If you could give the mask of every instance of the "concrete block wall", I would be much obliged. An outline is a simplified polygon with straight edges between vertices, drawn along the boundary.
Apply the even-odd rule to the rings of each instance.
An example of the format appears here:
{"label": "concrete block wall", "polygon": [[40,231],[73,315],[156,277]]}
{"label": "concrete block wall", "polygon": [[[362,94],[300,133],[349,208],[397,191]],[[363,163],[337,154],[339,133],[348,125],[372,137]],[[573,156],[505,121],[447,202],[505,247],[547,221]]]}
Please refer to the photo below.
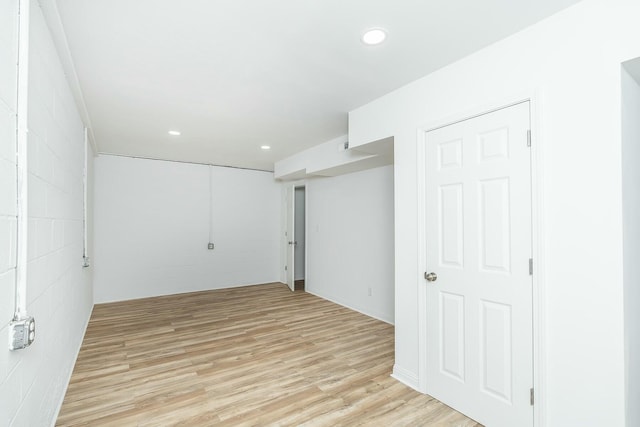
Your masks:
{"label": "concrete block wall", "polygon": [[28,219],[27,312],[36,318],[36,342],[27,349],[12,352],[8,350],[8,325],[13,314],[15,259],[16,183],[15,160],[15,74],[5,74],[5,70],[14,71],[17,41],[17,0],[0,0],[0,32],[5,33],[0,39],[0,136],[0,301],[0,426],[44,426],[53,424],[62,401],[93,304],[91,268],[82,268],[83,232],[83,200],[84,128],[41,11],[36,1],[31,1],[30,14],[28,102],[28,166],[29,204]]}
{"label": "concrete block wall", "polygon": [[8,323],[13,317],[15,293],[16,247],[16,111],[17,72],[18,22],[18,2],[13,0],[0,0],[0,35],[0,425],[8,425],[20,404],[20,394],[12,391],[21,389],[20,374],[17,367],[20,359],[17,355],[10,353],[7,348]]}

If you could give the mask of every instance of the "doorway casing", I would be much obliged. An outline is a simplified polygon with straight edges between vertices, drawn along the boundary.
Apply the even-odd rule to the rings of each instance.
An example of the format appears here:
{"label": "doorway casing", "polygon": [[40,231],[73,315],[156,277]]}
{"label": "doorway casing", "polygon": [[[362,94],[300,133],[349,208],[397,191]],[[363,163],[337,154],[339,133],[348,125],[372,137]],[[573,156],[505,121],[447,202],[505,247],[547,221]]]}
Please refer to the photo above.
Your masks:
{"label": "doorway casing", "polygon": [[[305,224],[304,233],[305,237],[307,236],[306,223],[307,200],[306,193],[306,183],[302,181],[287,183],[284,186],[283,196],[284,200],[283,206],[285,210],[284,221],[283,246],[284,262],[284,281],[293,292],[295,289],[296,275],[295,271],[296,257],[296,247],[298,243],[296,239],[295,231],[296,215],[296,204],[295,200],[296,194],[296,189],[304,189],[305,193],[304,210],[304,220]],[[306,250],[303,250],[304,255],[305,277],[301,280],[305,280],[306,276],[307,257]],[[303,239],[299,244],[305,244]]]}
{"label": "doorway casing", "polygon": [[[546,370],[543,356],[545,352],[545,328],[546,322],[544,316],[545,284],[544,278],[545,264],[544,248],[543,197],[544,192],[542,171],[543,143],[540,133],[538,94],[533,90],[533,94],[529,93],[500,100],[449,116],[430,121],[417,129],[416,136],[417,185],[418,255],[416,277],[418,293],[419,369],[418,390],[426,394],[427,385],[426,370],[426,351],[428,343],[426,339],[427,320],[426,311],[426,288],[423,284],[423,274],[427,270],[425,245],[426,239],[425,223],[421,220],[425,217],[426,207],[424,202],[425,186],[425,136],[428,131],[450,125],[528,101],[530,105],[531,151],[532,243],[533,265],[533,293],[532,297],[533,329],[533,360],[534,426],[540,426],[544,419],[545,395],[545,374]],[[411,385],[404,377],[403,372],[394,367],[393,376],[399,380]]]}

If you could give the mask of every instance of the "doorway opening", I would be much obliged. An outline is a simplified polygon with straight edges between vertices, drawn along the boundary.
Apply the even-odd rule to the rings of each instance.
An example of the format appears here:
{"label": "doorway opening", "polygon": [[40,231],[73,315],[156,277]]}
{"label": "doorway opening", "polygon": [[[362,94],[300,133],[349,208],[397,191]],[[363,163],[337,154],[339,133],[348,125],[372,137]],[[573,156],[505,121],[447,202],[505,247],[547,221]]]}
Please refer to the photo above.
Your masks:
{"label": "doorway opening", "polygon": [[294,291],[305,291],[305,254],[306,250],[305,221],[306,214],[305,209],[305,201],[306,191],[304,186],[295,187],[294,194],[294,234],[295,238],[294,253]]}
{"label": "doorway opening", "polygon": [[424,273],[424,284],[419,288],[421,328],[421,360],[420,383],[426,393],[484,425],[507,426],[534,426],[533,392],[534,388],[533,309],[533,242],[530,102],[526,101],[426,131],[421,137],[420,190],[423,198],[419,201],[420,255]]}
{"label": "doorway opening", "polygon": [[285,217],[286,223],[285,235],[286,259],[285,267],[286,285],[293,291],[305,291],[306,265],[306,187],[302,184],[292,183],[286,187],[286,213]]}
{"label": "doorway opening", "polygon": [[632,403],[640,400],[640,387],[633,385],[640,383],[640,291],[637,284],[640,279],[640,271],[637,267],[637,259],[640,254],[640,195],[638,188],[640,173],[637,166],[640,159],[640,57],[622,64],[621,77],[622,170],[623,246],[624,329],[625,351],[625,389],[627,426],[640,425],[640,408]]}

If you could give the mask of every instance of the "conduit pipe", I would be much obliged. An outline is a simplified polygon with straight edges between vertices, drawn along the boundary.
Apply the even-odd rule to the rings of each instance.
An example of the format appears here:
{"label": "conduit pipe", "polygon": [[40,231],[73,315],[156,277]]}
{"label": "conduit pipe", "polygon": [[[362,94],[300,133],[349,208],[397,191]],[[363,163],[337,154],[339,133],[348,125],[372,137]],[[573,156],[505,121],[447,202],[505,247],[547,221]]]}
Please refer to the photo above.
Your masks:
{"label": "conduit pipe", "polygon": [[28,105],[28,70],[29,48],[29,12],[30,0],[19,0],[18,42],[17,93],[16,139],[17,143],[16,152],[17,194],[17,220],[15,294],[15,303],[14,320],[19,320],[27,317],[27,276],[28,208],[28,159],[27,155],[28,129],[27,125]]}
{"label": "conduit pipe", "polygon": [[88,172],[89,140],[89,133],[86,127],[84,129],[84,157],[83,180],[83,267],[86,268],[90,266],[90,260],[88,252],[88,223],[87,219],[88,213]]}
{"label": "conduit pipe", "polygon": [[213,165],[208,165],[209,179],[208,185],[209,193],[209,223],[208,250],[214,250],[213,235],[213,182],[212,184],[213,176]]}

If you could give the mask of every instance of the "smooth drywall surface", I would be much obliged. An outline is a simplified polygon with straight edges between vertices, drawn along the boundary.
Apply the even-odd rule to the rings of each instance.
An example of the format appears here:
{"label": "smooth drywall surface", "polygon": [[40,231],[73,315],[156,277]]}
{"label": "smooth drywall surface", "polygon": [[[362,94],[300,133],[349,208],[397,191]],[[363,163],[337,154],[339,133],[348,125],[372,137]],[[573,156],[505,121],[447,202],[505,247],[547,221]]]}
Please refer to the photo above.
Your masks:
{"label": "smooth drywall surface", "polygon": [[[105,302],[271,282],[278,281],[280,201],[280,187],[273,179],[273,173],[193,164],[99,155],[95,167],[95,302]],[[207,250],[211,222],[214,250]],[[212,219],[210,222],[210,193],[212,204]],[[211,193],[209,181],[211,172]]]}
{"label": "smooth drywall surface", "polygon": [[[7,348],[7,325],[12,316],[15,257],[15,193],[16,179],[14,166],[15,146],[15,94],[5,91],[12,83],[0,78],[0,171],[1,175],[0,212],[1,233],[8,233],[8,239],[2,238],[0,262],[0,316],[0,426],[48,426],[54,423],[66,389],[92,307],[91,270],[82,267],[84,135],[83,126],[39,7],[32,2],[30,25],[28,97],[28,210],[27,312],[36,319],[36,340],[29,348],[11,353]],[[5,61],[11,61],[15,68],[15,26],[17,1],[1,0],[0,31],[3,35],[0,39],[0,68],[11,70]]]}
{"label": "smooth drywall surface", "polygon": [[390,323],[394,322],[394,292],[393,279],[394,275],[393,192],[393,165],[331,178],[309,179],[306,184],[307,214],[307,261],[305,289],[309,292]]}
{"label": "smooth drywall surface", "polygon": [[586,0],[519,33],[440,70],[350,113],[350,143],[353,147],[393,135],[395,144],[396,312],[396,371],[415,387],[420,373],[418,287],[423,285],[417,247],[417,138],[418,130],[441,125],[515,101],[533,97],[534,198],[536,209],[535,297],[539,316],[534,319],[540,341],[536,343],[536,422],[546,426],[583,426],[624,425],[625,413],[621,165],[620,128],[620,62],[640,55],[640,28],[632,17],[640,16],[640,1]]}
{"label": "smooth drywall surface", "polygon": [[305,191],[304,187],[295,188],[295,213],[294,234],[296,243],[294,256],[295,260],[295,268],[294,270],[295,280],[301,280],[305,278],[305,230]]}
{"label": "smooth drywall surface", "polygon": [[627,423],[628,427],[640,425],[640,263],[640,104],[640,85],[623,68],[622,73],[622,156],[623,222],[624,262],[625,334],[626,397]]}

